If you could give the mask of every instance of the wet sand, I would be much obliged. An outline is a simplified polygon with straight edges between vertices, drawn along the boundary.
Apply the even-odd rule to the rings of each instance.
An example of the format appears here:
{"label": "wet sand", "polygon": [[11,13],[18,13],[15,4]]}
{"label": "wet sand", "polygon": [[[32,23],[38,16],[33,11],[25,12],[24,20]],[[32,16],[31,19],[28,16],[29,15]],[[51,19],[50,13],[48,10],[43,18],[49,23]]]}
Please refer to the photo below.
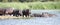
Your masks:
{"label": "wet sand", "polygon": [[26,19],[30,18],[34,18],[32,17],[27,17],[17,16],[19,17],[13,16],[0,16],[0,19],[19,19],[28,18]]}

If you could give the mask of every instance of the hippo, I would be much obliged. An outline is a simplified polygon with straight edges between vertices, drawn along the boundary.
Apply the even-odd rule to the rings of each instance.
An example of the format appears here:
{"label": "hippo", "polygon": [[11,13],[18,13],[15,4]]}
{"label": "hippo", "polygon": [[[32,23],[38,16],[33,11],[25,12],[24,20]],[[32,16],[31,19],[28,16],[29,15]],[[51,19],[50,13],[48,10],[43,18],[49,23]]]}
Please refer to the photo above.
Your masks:
{"label": "hippo", "polygon": [[13,12],[13,16],[19,17],[17,16],[22,16],[22,10],[15,9]]}
{"label": "hippo", "polygon": [[7,7],[5,11],[5,14],[8,15],[12,15],[13,13],[14,8],[12,7]]}
{"label": "hippo", "polygon": [[29,16],[33,17],[42,17],[42,15],[40,14],[35,13]]}
{"label": "hippo", "polygon": [[5,13],[5,9],[1,8],[0,9],[0,15],[4,15]]}
{"label": "hippo", "polygon": [[29,9],[24,9],[22,10],[23,18],[25,16],[26,17],[30,16],[28,15],[31,14],[31,13]]}
{"label": "hippo", "polygon": [[19,12],[18,14],[19,10],[14,10],[13,12],[13,16],[19,17],[18,16]]}
{"label": "hippo", "polygon": [[43,15],[41,16],[46,17],[52,17],[57,15],[54,14],[50,14],[47,12],[45,12],[41,14]]}

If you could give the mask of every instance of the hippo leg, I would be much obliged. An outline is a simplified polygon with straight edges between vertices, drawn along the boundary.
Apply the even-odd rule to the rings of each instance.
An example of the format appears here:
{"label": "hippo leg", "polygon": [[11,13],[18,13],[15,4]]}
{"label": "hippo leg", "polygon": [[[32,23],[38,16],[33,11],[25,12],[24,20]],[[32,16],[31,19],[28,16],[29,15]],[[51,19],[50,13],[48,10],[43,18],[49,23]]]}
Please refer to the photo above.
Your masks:
{"label": "hippo leg", "polygon": [[27,15],[24,16],[27,17]]}
{"label": "hippo leg", "polygon": [[19,14],[17,15],[21,16],[23,15]]}
{"label": "hippo leg", "polygon": [[24,15],[23,16],[24,18]]}
{"label": "hippo leg", "polygon": [[17,16],[19,16],[17,12],[16,14],[14,11],[13,16],[19,17]]}
{"label": "hippo leg", "polygon": [[18,16],[14,13],[12,13],[14,14],[12,15],[17,17]]}
{"label": "hippo leg", "polygon": [[13,14],[8,14],[11,16]]}
{"label": "hippo leg", "polygon": [[29,17],[29,14],[26,16]]}
{"label": "hippo leg", "polygon": [[18,17],[18,15],[15,16]]}
{"label": "hippo leg", "polygon": [[28,14],[24,16],[28,17],[30,15]]}
{"label": "hippo leg", "polygon": [[3,14],[0,14],[1,17]]}
{"label": "hippo leg", "polygon": [[13,14],[13,16],[16,16],[16,14]]}
{"label": "hippo leg", "polygon": [[17,14],[12,15],[18,17],[18,14]]}

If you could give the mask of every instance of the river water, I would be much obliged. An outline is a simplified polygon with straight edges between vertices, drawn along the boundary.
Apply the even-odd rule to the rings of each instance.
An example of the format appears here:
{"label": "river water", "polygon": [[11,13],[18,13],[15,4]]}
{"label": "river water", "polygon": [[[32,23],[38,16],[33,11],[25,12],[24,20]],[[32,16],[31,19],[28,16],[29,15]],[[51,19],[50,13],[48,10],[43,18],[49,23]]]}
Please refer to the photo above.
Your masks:
{"label": "river water", "polygon": [[60,25],[60,11],[50,10],[33,10],[30,12],[34,13],[38,13],[47,12],[52,14],[56,14],[58,16],[54,17],[50,17],[46,18],[42,17],[36,17],[28,19],[10,19],[0,20],[0,25]]}

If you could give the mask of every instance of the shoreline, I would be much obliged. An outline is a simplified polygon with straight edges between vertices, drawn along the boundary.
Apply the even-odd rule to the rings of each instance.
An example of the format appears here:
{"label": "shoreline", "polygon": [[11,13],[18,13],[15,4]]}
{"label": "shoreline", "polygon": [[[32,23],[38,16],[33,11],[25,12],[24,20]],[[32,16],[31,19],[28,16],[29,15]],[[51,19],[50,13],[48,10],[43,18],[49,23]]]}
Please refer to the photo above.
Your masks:
{"label": "shoreline", "polygon": [[13,16],[0,16],[0,19],[29,19],[34,17],[27,17],[17,16],[19,17]]}

